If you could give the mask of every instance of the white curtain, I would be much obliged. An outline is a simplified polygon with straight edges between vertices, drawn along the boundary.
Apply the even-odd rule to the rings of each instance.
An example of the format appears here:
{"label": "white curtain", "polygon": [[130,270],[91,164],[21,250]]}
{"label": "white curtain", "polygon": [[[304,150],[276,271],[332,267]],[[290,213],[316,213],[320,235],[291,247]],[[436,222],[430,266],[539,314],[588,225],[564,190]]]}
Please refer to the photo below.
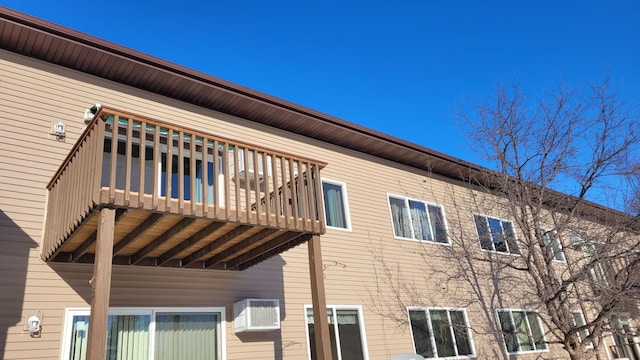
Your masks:
{"label": "white curtain", "polygon": [[405,200],[392,197],[389,197],[389,199],[394,227],[394,231],[395,235],[400,237],[411,238],[411,225],[409,216],[409,212],[407,208]]}
{"label": "white curtain", "polygon": [[414,238],[421,240],[427,240],[431,241],[433,240],[426,207],[425,203],[414,201],[409,200],[409,204],[414,233]]}
{"label": "white curtain", "polygon": [[342,190],[342,186],[334,184],[323,182],[323,191],[327,225],[330,226],[342,228],[347,228],[346,224],[344,204]]}

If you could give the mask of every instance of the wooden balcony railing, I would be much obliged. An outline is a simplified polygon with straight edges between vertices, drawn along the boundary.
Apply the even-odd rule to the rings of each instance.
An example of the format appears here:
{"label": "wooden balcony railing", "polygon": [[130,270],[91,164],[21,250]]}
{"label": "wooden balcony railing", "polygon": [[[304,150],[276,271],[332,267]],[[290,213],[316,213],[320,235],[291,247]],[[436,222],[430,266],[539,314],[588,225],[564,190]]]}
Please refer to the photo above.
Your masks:
{"label": "wooden balcony railing", "polygon": [[105,207],[146,210],[150,212],[177,214],[183,216],[313,234],[321,234],[325,232],[320,171],[326,164],[306,158],[248,144],[163,122],[103,107],[98,111],[47,186],[48,198],[43,257],[48,260],[80,226],[96,208]]}

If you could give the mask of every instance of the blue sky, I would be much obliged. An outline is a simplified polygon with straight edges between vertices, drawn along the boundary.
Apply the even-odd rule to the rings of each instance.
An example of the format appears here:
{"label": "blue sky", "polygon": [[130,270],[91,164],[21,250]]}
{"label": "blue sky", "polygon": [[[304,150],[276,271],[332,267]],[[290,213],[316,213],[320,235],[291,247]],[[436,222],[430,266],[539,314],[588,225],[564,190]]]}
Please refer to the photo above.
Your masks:
{"label": "blue sky", "polygon": [[623,96],[638,102],[640,91],[640,5],[637,0],[585,1],[406,1],[162,1],[95,1],[7,0],[2,5],[237,83],[419,144],[469,161],[483,163],[470,148],[451,115],[459,104],[489,97],[499,83],[519,82],[523,89],[535,97],[555,88],[561,79],[570,87],[602,81],[608,74]]}

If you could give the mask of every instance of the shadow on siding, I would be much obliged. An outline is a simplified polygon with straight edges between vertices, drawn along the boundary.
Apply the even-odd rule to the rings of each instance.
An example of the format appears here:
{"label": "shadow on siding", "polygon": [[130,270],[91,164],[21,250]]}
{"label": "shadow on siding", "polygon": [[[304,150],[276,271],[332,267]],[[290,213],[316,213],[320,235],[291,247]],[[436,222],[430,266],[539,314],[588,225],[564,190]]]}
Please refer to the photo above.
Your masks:
{"label": "shadow on siding", "polygon": [[[277,360],[283,359],[283,350],[281,330],[235,334],[233,326],[233,303],[246,298],[280,299],[280,320],[284,320],[286,316],[283,277],[283,267],[287,264],[279,254],[272,258],[244,271],[207,270],[121,266],[113,266],[110,301],[110,307],[224,307],[226,311],[226,356],[233,359],[241,354],[254,356],[258,354],[262,357]],[[51,267],[86,303],[87,309],[91,301],[91,286],[89,282],[93,272],[93,264],[75,264],[51,263]]]}
{"label": "shadow on siding", "polygon": [[[13,333],[20,333],[24,327],[26,319],[31,313],[27,312],[23,315],[25,288],[29,258],[31,250],[37,247],[38,243],[23,231],[21,227],[0,209],[0,290],[0,341],[0,357],[4,358],[9,330]],[[25,339],[29,339],[29,333],[25,331],[22,335]]]}

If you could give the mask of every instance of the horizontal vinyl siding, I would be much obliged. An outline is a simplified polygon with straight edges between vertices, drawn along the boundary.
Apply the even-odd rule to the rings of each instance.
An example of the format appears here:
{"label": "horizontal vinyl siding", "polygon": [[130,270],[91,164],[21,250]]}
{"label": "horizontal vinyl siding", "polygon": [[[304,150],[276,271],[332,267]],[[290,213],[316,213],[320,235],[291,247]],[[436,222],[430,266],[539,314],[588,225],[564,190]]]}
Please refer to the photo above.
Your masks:
{"label": "horizontal vinyl siding", "polygon": [[[412,352],[411,335],[407,326],[380,316],[373,305],[379,296],[390,297],[394,295],[381,279],[381,263],[373,254],[384,253],[384,261],[400,268],[409,281],[415,281],[417,292],[424,295],[416,305],[441,306],[464,306],[451,303],[451,291],[466,292],[451,284],[446,291],[439,287],[444,275],[432,271],[450,266],[442,257],[428,257],[428,267],[419,253],[437,254],[443,246],[394,239],[386,193],[408,196],[443,205],[447,219],[454,215],[450,184],[440,179],[425,180],[429,174],[384,160],[258,124],[12,54],[0,50],[0,130],[4,133],[0,146],[0,237],[6,250],[0,253],[0,271],[13,275],[0,277],[0,287],[18,290],[13,294],[0,294],[0,303],[8,305],[0,311],[3,326],[9,327],[3,359],[58,359],[65,307],[87,307],[90,296],[89,280],[92,273],[91,265],[45,264],[39,259],[46,193],[45,187],[84,128],[83,111],[96,102],[141,115],[178,123],[192,128],[294,154],[299,154],[329,163],[322,173],[322,178],[345,182],[347,189],[352,231],[329,229],[321,238],[327,304],[362,306],[369,359],[387,359],[397,354]],[[305,244],[243,272],[200,271],[196,270],[114,267],[111,297],[111,306],[209,306],[226,308],[227,359],[265,358],[304,359],[308,357],[304,305],[311,303],[307,251]],[[247,297],[281,299],[282,330],[237,336],[233,331],[232,303]],[[32,339],[22,329],[25,317],[36,311],[44,313],[42,338]],[[58,142],[50,133],[51,122],[66,123],[67,138]],[[486,353],[482,349],[485,343],[494,344],[494,338],[474,336],[479,355],[491,353],[495,346],[488,345]],[[484,321],[476,309],[470,308],[469,317],[474,321]],[[406,308],[395,315],[400,319],[406,317]],[[474,230],[470,214],[466,224]]]}

